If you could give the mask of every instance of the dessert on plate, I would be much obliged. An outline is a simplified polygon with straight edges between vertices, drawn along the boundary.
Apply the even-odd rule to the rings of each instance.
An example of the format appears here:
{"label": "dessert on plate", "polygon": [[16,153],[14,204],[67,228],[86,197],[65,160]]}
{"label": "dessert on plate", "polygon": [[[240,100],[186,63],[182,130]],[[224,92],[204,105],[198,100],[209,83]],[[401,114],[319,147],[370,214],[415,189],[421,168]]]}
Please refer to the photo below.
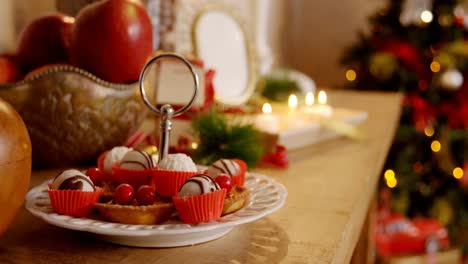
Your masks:
{"label": "dessert on plate", "polygon": [[231,178],[233,185],[243,186],[245,181],[245,175],[247,170],[247,166],[245,162],[239,159],[219,159],[207,168],[206,173],[208,175],[214,179],[217,175],[222,174],[228,175]]}
{"label": "dessert on plate", "polygon": [[153,178],[153,182],[156,188],[156,192],[161,196],[166,197],[171,197],[177,195],[180,188],[185,182],[189,178],[199,173],[199,172],[195,164],[191,158],[185,154],[179,153],[175,154],[168,154],[165,158],[161,160],[157,167],[154,171]]}
{"label": "dessert on plate", "polygon": [[153,157],[144,151],[123,147],[116,147],[100,155],[98,162],[98,167],[87,169],[86,175],[76,169],[67,170],[58,174],[49,186],[49,194],[54,211],[60,214],[82,217],[89,216],[94,207],[96,216],[108,221],[128,224],[147,225],[160,224],[165,222],[173,217],[178,216],[182,222],[192,224],[217,220],[223,215],[229,214],[237,211],[244,207],[248,201],[249,191],[244,185],[246,170],[245,162],[235,159],[222,159],[215,162],[205,170],[204,174],[200,172],[191,158],[185,154],[169,154],[156,165]]}
{"label": "dessert on plate", "polygon": [[143,185],[151,185],[154,165],[153,160],[149,154],[143,151],[139,150],[130,150],[124,155],[120,161],[114,163],[112,167],[113,173],[113,180],[119,183],[127,183],[131,185],[136,189]]}
{"label": "dessert on plate", "polygon": [[236,159],[219,159],[206,169],[206,173],[222,187],[226,188],[227,192],[222,215],[230,214],[243,208],[247,201],[249,194],[249,190],[243,186],[245,181],[246,168],[247,168],[246,164],[242,160]]}
{"label": "dessert on plate", "polygon": [[210,177],[204,174],[199,174],[189,178],[182,186],[177,196],[173,196],[173,201],[180,219],[185,223],[191,224],[215,220],[221,217],[224,204],[224,200],[226,195],[226,189],[222,188]]}
{"label": "dessert on plate", "polygon": [[98,200],[102,190],[94,185],[90,178],[85,175],[81,172],[75,169],[71,169],[60,172],[54,179],[51,184],[49,184],[48,192],[53,210],[57,213],[77,217],[85,217],[89,215],[93,206]]}

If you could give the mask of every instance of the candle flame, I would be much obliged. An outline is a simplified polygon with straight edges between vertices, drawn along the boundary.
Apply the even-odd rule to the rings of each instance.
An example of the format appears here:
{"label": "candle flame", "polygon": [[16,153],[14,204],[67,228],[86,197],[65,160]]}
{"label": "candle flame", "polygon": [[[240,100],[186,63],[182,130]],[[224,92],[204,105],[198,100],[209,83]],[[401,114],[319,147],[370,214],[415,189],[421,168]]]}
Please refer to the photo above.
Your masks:
{"label": "candle flame", "polygon": [[309,92],[306,94],[305,103],[308,106],[312,106],[314,104],[315,98],[313,93],[311,92]]}
{"label": "candle flame", "polygon": [[264,103],[262,107],[262,111],[264,114],[268,114],[272,113],[272,108],[271,104],[267,103]]}
{"label": "candle flame", "polygon": [[318,94],[318,100],[319,104],[327,104],[327,95],[325,91],[320,91]]}
{"label": "candle flame", "polygon": [[297,108],[298,104],[297,96],[295,94],[291,94],[289,97],[288,102],[289,108],[293,109]]}

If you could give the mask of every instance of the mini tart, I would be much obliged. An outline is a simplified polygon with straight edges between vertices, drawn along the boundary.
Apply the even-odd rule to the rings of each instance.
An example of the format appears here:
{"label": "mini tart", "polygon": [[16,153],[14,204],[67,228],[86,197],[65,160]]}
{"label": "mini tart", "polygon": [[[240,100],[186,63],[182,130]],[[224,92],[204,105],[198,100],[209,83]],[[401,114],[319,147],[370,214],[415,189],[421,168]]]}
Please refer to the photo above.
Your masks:
{"label": "mini tart", "polygon": [[115,189],[118,187],[119,183],[115,182],[102,182],[100,188],[102,189],[102,193],[99,199],[99,202],[103,203],[106,202],[113,200],[114,196]]}
{"label": "mini tart", "polygon": [[161,202],[157,201],[152,205],[143,206],[125,205],[119,205],[107,203],[98,203],[94,205],[98,212],[101,217],[107,220],[112,222],[116,222],[125,224],[148,225],[159,224],[168,220],[175,211],[174,203],[165,202]]}
{"label": "mini tart", "polygon": [[247,188],[238,186],[234,186],[229,193],[227,193],[224,203],[223,212],[222,210],[222,215],[230,214],[239,210],[245,206],[247,199],[249,195],[249,191]]}

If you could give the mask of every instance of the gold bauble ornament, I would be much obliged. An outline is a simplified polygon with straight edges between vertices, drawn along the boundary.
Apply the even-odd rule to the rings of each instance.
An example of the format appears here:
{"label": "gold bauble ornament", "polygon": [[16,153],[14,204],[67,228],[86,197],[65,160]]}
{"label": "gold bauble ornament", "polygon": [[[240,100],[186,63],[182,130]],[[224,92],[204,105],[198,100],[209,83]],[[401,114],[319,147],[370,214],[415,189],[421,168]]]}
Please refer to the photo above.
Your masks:
{"label": "gold bauble ornament", "polygon": [[0,206],[1,210],[0,217],[0,235],[4,233],[14,219],[18,211],[21,207],[28,189],[31,172],[32,153],[30,139],[25,125],[19,114],[15,111],[13,107],[0,98]]}

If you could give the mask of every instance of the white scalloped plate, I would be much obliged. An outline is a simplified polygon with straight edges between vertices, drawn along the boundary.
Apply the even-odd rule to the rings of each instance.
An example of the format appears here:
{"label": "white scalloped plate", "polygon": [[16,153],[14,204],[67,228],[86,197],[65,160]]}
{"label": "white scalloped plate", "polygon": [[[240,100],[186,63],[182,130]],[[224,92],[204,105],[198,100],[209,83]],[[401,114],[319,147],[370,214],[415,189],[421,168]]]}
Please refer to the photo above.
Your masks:
{"label": "white scalloped plate", "polygon": [[215,221],[191,225],[180,222],[158,225],[132,225],[108,222],[89,218],[76,218],[55,213],[52,209],[47,191],[47,181],[29,191],[26,197],[25,208],[34,215],[53,225],[67,229],[90,232],[100,239],[118,244],[141,247],[172,247],[192,245],[213,240],[225,235],[235,226],[256,220],[279,209],[284,205],[287,195],[287,191],[284,186],[264,175],[255,173],[247,173],[245,185],[251,192],[246,206],[237,212],[222,217]]}

